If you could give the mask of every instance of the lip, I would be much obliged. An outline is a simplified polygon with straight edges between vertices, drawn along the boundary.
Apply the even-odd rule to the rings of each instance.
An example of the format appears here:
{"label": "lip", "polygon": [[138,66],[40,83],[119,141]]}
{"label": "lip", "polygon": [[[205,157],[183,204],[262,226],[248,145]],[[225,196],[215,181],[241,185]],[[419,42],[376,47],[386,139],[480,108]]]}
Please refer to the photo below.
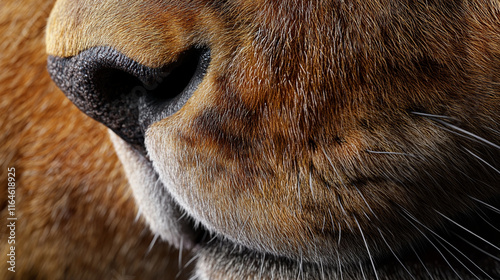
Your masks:
{"label": "lip", "polygon": [[[181,249],[193,250],[195,251],[200,249],[205,244],[217,238],[217,234],[211,232],[207,229],[200,223],[187,213],[180,204],[175,201],[175,199],[171,199],[170,201],[173,205],[172,204],[173,208],[179,209],[181,214],[173,218],[177,220],[179,228],[181,228],[180,233],[180,240],[182,240],[182,244],[180,244]],[[146,161],[148,166],[155,175],[155,176],[159,177],[158,172],[154,169],[153,165],[148,156],[144,155],[140,151],[134,150]],[[169,191],[161,181],[162,180],[158,180],[157,184],[162,188],[169,192]],[[129,145],[130,148],[135,149],[131,146]]]}

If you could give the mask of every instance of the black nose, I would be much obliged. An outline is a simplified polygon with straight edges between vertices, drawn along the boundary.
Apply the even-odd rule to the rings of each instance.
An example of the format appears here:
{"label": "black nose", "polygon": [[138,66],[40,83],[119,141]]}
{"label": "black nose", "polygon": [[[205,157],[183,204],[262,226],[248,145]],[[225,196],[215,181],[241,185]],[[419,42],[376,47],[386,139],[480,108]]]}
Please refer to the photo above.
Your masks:
{"label": "black nose", "polygon": [[149,125],[178,111],[186,102],[203,79],[210,61],[210,53],[208,49],[202,48],[194,48],[183,53],[176,62],[159,68],[151,68],[138,63],[110,47],[95,47],[82,52],[74,57],[64,58],[49,56],[48,61],[48,70],[53,80],[66,95],[81,111],[110,128],[118,135],[138,149],[143,149],[144,143],[144,134]]}

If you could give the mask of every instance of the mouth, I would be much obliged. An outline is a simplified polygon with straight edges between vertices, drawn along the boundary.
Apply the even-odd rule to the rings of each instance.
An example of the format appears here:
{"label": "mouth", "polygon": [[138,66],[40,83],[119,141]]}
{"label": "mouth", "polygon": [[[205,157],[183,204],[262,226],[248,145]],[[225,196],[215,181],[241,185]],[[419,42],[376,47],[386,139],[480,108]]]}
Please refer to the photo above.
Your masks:
{"label": "mouth", "polygon": [[[275,254],[243,246],[239,235],[232,239],[226,238],[223,231],[218,232],[204,225],[193,213],[189,214],[187,204],[192,201],[185,199],[183,208],[181,199],[176,200],[168,180],[160,180],[161,172],[157,171],[145,145],[146,130],[154,123],[169,117],[181,110],[203,81],[210,65],[210,50],[206,48],[191,48],[179,54],[176,60],[164,67],[152,68],[141,65],[110,47],[96,47],[69,58],[49,57],[48,67],[52,78],[78,108],[88,115],[109,127],[114,133],[128,151],[121,151],[117,148],[118,155],[123,163],[138,205],[153,232],[180,249],[191,249],[195,252],[218,251],[214,259],[221,255],[230,256],[238,253],[243,261],[265,259],[270,263],[301,267],[303,260],[292,255],[288,257],[282,251]],[[436,244],[443,242],[442,247],[453,252],[462,239],[456,239],[450,247],[442,238],[447,239],[453,222],[449,221],[433,240]],[[381,268],[383,264],[396,264],[401,261],[418,266],[421,261],[417,254],[418,261],[405,259],[387,260],[377,255],[372,263]],[[427,251],[435,252],[421,258],[427,263],[434,262],[433,258],[440,258],[431,241],[419,253],[421,257]],[[224,224],[232,213],[226,209],[221,209],[219,215]],[[451,253],[444,260],[443,266],[455,256]],[[350,252],[332,252],[332,255],[350,254]],[[209,200],[203,200],[203,206],[214,202]],[[248,241],[259,245],[259,241],[254,238]],[[338,264],[324,263],[332,269]],[[256,262],[252,267],[259,267],[264,264]],[[402,244],[406,251],[411,244]],[[435,232],[430,232],[422,237],[432,236]],[[485,232],[492,228],[483,225]],[[455,226],[454,231],[460,232],[460,227]],[[234,252],[230,249],[238,248],[240,253]],[[356,186],[365,181],[355,181]],[[238,226],[230,224],[231,230]],[[410,216],[407,223],[413,223]],[[467,262],[465,258],[457,262]],[[497,218],[493,224],[499,223]],[[417,223],[416,228],[422,228]],[[269,239],[274,236],[264,236]],[[488,247],[480,249],[485,251]]]}

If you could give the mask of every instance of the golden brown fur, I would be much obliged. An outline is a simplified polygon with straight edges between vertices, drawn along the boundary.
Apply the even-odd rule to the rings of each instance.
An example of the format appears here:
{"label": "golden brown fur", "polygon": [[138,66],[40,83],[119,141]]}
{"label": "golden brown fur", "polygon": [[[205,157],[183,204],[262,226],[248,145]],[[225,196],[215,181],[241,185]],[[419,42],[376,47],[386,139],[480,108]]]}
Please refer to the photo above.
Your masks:
{"label": "golden brown fur", "polygon": [[[487,235],[494,230],[491,226],[477,227],[474,221],[483,218],[494,226],[499,217],[486,204],[498,207],[500,139],[500,3],[496,1],[249,1],[241,0],[219,1],[80,1],[58,0],[50,18],[47,31],[47,52],[54,58],[73,58],[94,47],[107,46],[148,67],[171,65],[188,49],[201,46],[210,49],[210,65],[199,87],[179,111],[148,126],[145,132],[145,156],[117,137],[111,137],[129,180],[136,201],[151,229],[173,244],[181,247],[192,232],[185,232],[184,225],[198,226],[215,237],[212,241],[192,241],[197,258],[195,274],[201,278],[332,278],[341,276],[347,278],[425,278],[429,274],[437,278],[500,277],[498,258],[499,237]],[[82,174],[69,181],[76,185],[84,181],[106,186],[111,182],[121,189],[124,183],[114,156],[94,152],[87,155],[110,169],[99,177],[89,169],[71,168],[71,161],[64,165],[64,172]],[[79,127],[77,131],[52,131],[61,139],[76,137],[73,144],[60,144],[45,151],[67,147],[62,155],[84,150],[71,145],[88,145],[88,135]],[[461,224],[485,237],[490,243],[482,243],[479,250],[466,244],[475,238],[454,223]],[[171,212],[179,207],[189,220],[177,228],[171,222],[182,220]],[[90,133],[103,132],[75,114]],[[117,209],[132,208],[110,203],[106,198],[101,203]],[[23,100],[34,114],[41,101],[29,106]],[[47,176],[39,179],[54,180],[57,176]],[[413,247],[426,247],[415,254]],[[83,208],[81,214],[95,209]],[[471,256],[472,264],[463,256]],[[458,248],[458,253],[447,242]]]}
{"label": "golden brown fur", "polygon": [[[127,182],[104,127],[95,122],[91,122],[70,103],[51,81],[46,71],[46,59],[44,39],[46,20],[53,5],[52,1],[3,1],[0,5],[0,86],[1,90],[0,97],[0,182],[2,186],[0,197],[2,229],[0,233],[0,279],[158,279],[166,274],[175,276],[178,267],[176,251],[166,244],[158,241],[151,251],[147,252],[153,236],[141,220],[134,222],[136,211]],[[17,187],[16,198],[16,215],[18,219],[16,231],[16,273],[8,271],[7,255],[10,246],[7,242],[7,171],[8,167],[15,167]]]}

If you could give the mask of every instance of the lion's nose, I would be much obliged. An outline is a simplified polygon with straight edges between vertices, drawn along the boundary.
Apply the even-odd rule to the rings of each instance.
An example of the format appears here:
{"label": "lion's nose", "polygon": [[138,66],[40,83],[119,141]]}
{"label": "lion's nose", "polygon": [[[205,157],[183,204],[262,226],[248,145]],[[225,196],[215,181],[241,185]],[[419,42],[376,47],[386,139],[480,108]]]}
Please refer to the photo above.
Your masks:
{"label": "lion's nose", "polygon": [[72,57],[66,58],[48,56],[48,70],[52,78],[57,85],[76,106],[87,115],[104,124],[125,140],[137,148],[144,147],[144,135],[147,128],[153,123],[171,115],[179,110],[186,102],[203,79],[210,60],[210,54],[208,49],[192,49],[182,54],[176,62],[159,68],[151,68],[138,63],[110,47],[94,47]]}

